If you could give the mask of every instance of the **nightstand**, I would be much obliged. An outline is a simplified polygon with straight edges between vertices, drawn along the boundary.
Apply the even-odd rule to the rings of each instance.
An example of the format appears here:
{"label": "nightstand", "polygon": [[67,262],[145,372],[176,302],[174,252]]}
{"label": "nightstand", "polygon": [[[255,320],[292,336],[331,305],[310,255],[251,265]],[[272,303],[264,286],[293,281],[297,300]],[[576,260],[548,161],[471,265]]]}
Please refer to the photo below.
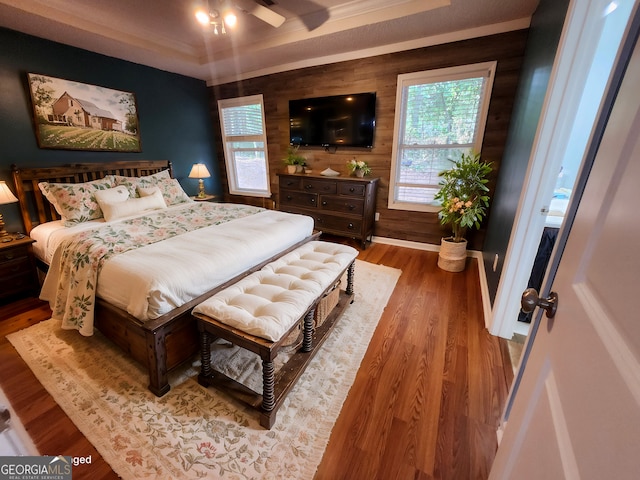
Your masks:
{"label": "nightstand", "polygon": [[217,196],[215,195],[205,195],[205,197],[203,198],[198,198],[197,196],[193,196],[190,198],[196,201],[202,201],[217,202]]}
{"label": "nightstand", "polygon": [[32,248],[34,240],[28,236],[21,237],[17,234],[9,234],[14,240],[0,243],[0,300],[5,300],[9,297],[15,297],[28,294],[36,295],[39,287],[35,261]]}

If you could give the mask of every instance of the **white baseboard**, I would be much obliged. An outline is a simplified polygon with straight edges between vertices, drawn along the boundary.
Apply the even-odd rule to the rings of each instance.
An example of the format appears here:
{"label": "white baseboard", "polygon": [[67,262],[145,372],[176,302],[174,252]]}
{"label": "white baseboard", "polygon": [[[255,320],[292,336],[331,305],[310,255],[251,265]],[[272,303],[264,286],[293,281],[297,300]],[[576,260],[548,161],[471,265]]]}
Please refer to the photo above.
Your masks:
{"label": "white baseboard", "polygon": [[439,252],[440,248],[438,245],[424,243],[391,238],[374,236],[372,240],[373,243],[378,243],[422,250],[428,251]]}
{"label": "white baseboard", "polygon": [[[488,328],[491,317],[492,310],[486,274],[483,260],[482,251],[468,250],[467,253],[468,257],[476,258],[478,262],[479,274],[479,278],[482,300],[485,327]],[[382,237],[373,236],[372,242],[422,250],[428,251],[439,252],[441,246],[432,244]]]}
{"label": "white baseboard", "polygon": [[514,326],[514,334],[519,334],[524,336],[528,336],[530,327],[530,323],[528,323],[517,321]]}

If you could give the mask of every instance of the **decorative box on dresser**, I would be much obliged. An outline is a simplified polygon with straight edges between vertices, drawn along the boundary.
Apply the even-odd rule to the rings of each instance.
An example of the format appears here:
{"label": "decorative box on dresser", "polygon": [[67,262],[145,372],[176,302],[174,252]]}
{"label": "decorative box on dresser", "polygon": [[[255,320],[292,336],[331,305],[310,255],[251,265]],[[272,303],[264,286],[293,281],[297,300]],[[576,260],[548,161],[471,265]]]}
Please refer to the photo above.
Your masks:
{"label": "decorative box on dresser", "polygon": [[279,179],[279,194],[278,209],[287,212],[305,214],[314,218],[316,229],[327,233],[361,240],[363,249],[373,235],[375,219],[376,192],[379,179],[335,176],[331,177],[318,175],[278,173]]}
{"label": "decorative box on dresser", "polygon": [[32,294],[36,294],[39,286],[35,262],[32,249],[32,244],[35,241],[28,236],[18,236],[9,234],[14,239],[6,242],[0,242],[0,302],[5,303],[9,300],[28,293]]}

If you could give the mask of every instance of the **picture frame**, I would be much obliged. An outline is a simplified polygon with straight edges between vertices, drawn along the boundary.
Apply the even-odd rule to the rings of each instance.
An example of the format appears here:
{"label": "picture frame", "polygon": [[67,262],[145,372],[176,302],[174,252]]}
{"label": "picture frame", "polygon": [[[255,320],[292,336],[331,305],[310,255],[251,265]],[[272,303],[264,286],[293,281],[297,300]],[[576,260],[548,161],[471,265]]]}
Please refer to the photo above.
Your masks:
{"label": "picture frame", "polygon": [[28,73],[28,81],[33,111],[35,133],[39,147],[45,149],[128,152],[141,152],[140,133],[136,101],[134,93],[54,77],[36,73]]}

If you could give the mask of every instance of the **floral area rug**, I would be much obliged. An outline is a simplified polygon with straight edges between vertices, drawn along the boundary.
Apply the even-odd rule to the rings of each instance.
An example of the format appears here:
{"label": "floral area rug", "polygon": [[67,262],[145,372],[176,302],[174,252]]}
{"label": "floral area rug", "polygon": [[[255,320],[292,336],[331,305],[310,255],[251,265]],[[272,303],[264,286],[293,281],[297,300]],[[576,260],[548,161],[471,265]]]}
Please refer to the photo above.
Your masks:
{"label": "floral area rug", "polygon": [[[270,431],[259,426],[257,412],[244,407],[213,388],[206,389],[197,383],[199,359],[171,378],[170,392],[160,399],[147,390],[148,378],[143,369],[98,333],[92,337],[82,337],[78,332],[60,329],[57,322],[49,320],[12,334],[8,338],[42,384],[118,475],[125,479],[155,478],[174,479],[199,478],[248,479],[312,479],[320,462],[333,426],[349,391],[373,333],[401,272],[393,268],[357,261],[355,271],[355,302],[350,306],[278,411],[276,423]],[[249,384],[261,385],[261,370],[258,357],[247,358],[224,346],[220,349],[231,368]]]}

